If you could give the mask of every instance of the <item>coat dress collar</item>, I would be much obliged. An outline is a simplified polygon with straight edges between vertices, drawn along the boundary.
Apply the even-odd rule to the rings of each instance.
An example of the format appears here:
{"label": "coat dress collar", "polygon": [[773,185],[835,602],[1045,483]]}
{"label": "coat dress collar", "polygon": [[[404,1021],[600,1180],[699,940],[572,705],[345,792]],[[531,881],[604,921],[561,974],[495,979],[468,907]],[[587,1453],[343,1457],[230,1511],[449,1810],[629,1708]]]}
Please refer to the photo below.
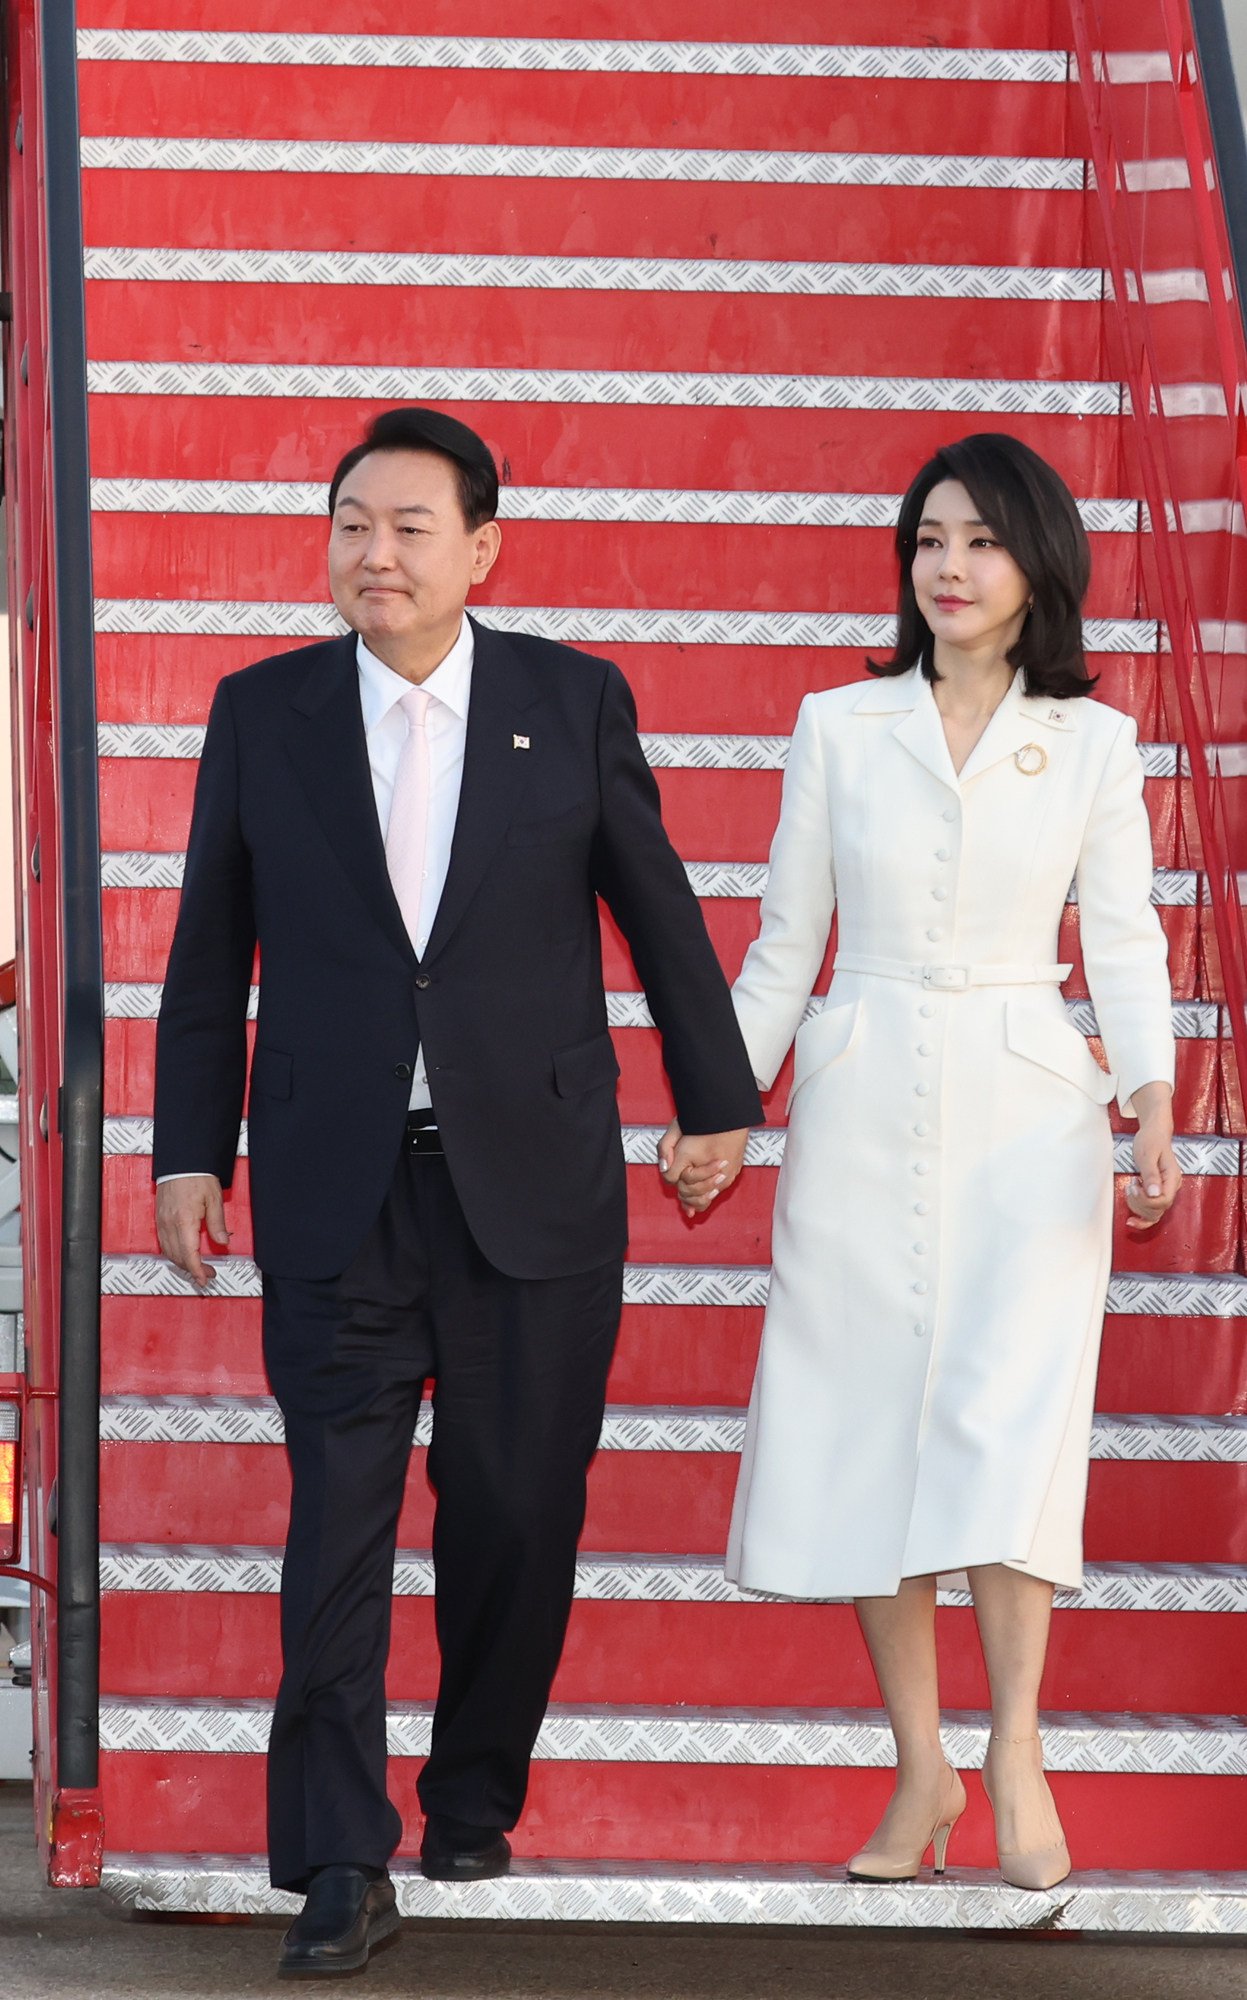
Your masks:
{"label": "coat dress collar", "polygon": [[[360,694],[356,635],[352,632],[325,645],[290,700],[294,715],[286,745],[316,816],[348,876],[379,928],[409,964],[417,962],[390,880],[372,786]],[[502,635],[471,620],[474,646],[463,775],[448,874],[422,963],[435,958],[460,922],[523,793],[528,759],[514,755],[514,738],[541,690],[528,666]]]}
{"label": "coat dress collar", "polygon": [[1018,672],[959,774],[955,772],[931,682],[918,666],[894,678],[884,678],[867,683],[854,705],[855,714],[895,714],[894,738],[940,782],[958,791],[988,768],[1036,744],[1042,749],[1047,731],[1068,732],[1075,728],[1073,702],[1024,693],[1022,672]]}

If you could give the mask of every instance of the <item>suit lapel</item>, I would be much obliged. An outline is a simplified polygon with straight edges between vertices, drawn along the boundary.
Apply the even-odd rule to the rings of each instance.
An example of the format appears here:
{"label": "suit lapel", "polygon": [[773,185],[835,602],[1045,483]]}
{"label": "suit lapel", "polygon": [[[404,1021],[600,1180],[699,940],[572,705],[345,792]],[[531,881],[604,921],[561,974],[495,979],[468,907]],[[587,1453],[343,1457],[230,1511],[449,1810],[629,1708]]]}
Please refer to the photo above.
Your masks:
{"label": "suit lapel", "polygon": [[428,943],[425,959],[431,959],[443,948],[465,912],[505,831],[524,788],[532,783],[537,745],[532,751],[516,748],[515,737],[529,735],[531,720],[528,711],[540,698],[540,689],[525,662],[500,634],[473,621],[474,651],[462,784],[447,878]]}
{"label": "suit lapel", "polygon": [[314,812],[353,886],[383,933],[408,960],[414,961],[414,953],[392,889],[371,779],[360,698],[354,632],[328,644],[292,699],[292,725],[286,746]]}
{"label": "suit lapel", "polygon": [[1069,703],[1045,697],[1030,697],[1023,690],[1024,675],[1019,671],[963,766],[959,776],[959,784],[963,787],[988,768],[1025,750],[1042,752],[1042,759],[1033,760],[1042,768],[1052,749],[1051,731],[1068,731],[1073,727]]}

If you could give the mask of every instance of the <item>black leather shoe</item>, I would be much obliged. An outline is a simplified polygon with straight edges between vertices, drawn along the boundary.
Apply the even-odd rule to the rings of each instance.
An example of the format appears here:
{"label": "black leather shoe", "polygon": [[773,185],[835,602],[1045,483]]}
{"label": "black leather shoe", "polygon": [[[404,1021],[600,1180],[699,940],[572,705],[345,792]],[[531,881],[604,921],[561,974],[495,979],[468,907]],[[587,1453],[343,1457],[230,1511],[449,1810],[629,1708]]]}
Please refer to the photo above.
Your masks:
{"label": "black leather shoe", "polygon": [[420,1863],[423,1875],[430,1880],[467,1882],[498,1877],[509,1873],[512,1849],[504,1834],[496,1828],[479,1827],[440,1815],[431,1815],[427,1820],[421,1846]]}
{"label": "black leather shoe", "polygon": [[400,1926],[393,1885],[387,1873],[375,1879],[358,1866],[334,1865],[319,1869],[310,1882],[305,1905],[283,1938],[278,1965],[279,1974],[292,1977],[334,1977],[363,1970],[372,1951],[395,1936]]}

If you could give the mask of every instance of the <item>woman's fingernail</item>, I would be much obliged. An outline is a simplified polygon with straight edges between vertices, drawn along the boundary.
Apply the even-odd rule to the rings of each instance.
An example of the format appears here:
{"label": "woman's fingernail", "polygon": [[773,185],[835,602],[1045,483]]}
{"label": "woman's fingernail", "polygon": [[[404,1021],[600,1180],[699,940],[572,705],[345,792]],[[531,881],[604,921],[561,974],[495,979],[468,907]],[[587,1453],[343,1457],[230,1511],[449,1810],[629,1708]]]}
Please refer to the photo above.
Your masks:
{"label": "woman's fingernail", "polygon": [[1159,1183],[1149,1183],[1147,1187],[1147,1193],[1149,1197],[1159,1197],[1162,1191]]}

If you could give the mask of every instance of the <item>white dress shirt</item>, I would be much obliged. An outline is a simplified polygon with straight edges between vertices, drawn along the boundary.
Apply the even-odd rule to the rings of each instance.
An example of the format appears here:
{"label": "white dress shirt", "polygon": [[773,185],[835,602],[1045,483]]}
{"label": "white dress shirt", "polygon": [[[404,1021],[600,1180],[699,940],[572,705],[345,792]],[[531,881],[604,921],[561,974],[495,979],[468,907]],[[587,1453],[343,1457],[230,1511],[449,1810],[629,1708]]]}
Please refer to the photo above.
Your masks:
{"label": "white dress shirt", "polygon": [[[429,752],[430,788],[423,891],[420,909],[420,933],[414,944],[418,957],[425,952],[446,880],[461,788],[474,651],[473,629],[465,614],[452,649],[422,684],[431,697],[426,723]],[[412,684],[389,668],[367,648],[361,636],[356,651],[361,705],[372,784],[383,841],[387,830],[396,771],[406,735],[406,719],[397,704]],[[431,1098],[422,1048],[415,1055],[409,1110],[431,1109]],[[160,1177],[158,1182],[191,1176],[190,1171]]]}
{"label": "white dress shirt", "polygon": [[[413,941],[418,957],[425,952],[446,880],[462,782],[474,647],[472,628],[465,615],[451,651],[422,685],[431,698],[426,723],[429,753],[430,790],[419,936]],[[383,839],[387,831],[396,771],[406,736],[406,718],[397,704],[412,684],[375,657],[361,638],[356,642],[362,712],[374,795]],[[431,1099],[422,1049],[415,1060],[409,1109],[430,1109]]]}

